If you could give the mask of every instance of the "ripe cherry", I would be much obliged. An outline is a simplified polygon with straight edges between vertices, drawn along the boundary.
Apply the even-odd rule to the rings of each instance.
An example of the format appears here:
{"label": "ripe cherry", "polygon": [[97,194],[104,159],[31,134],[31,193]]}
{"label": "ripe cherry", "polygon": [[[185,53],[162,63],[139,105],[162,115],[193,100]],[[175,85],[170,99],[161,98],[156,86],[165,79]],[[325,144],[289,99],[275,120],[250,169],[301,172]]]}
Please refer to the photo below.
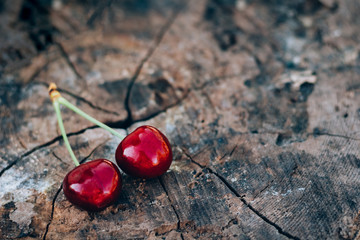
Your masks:
{"label": "ripe cherry", "polygon": [[83,209],[90,211],[100,211],[114,202],[118,197],[120,193],[122,185],[122,179],[119,170],[115,164],[105,159],[98,159],[79,165],[67,174],[63,182],[63,190],[66,197],[73,204]]}
{"label": "ripe cherry", "polygon": [[70,202],[79,207],[89,211],[98,211],[108,206],[116,200],[120,193],[122,185],[122,180],[120,172],[116,165],[108,160],[104,159],[99,159],[89,162],[80,165],[71,147],[64,127],[60,109],[60,104],[64,105],[78,114],[122,139],[122,137],[119,133],[85,113],[69,102],[61,96],[55,84],[52,82],[49,86],[49,94],[55,110],[59,126],[65,145],[74,163],[77,167],[67,174],[63,182],[63,190],[65,195]]}
{"label": "ripe cherry", "polygon": [[161,175],[169,169],[172,161],[172,153],[170,144],[166,136],[157,129],[151,126],[141,126],[124,138],[117,148],[115,156],[118,165],[124,172],[130,175],[143,178],[153,178]]}

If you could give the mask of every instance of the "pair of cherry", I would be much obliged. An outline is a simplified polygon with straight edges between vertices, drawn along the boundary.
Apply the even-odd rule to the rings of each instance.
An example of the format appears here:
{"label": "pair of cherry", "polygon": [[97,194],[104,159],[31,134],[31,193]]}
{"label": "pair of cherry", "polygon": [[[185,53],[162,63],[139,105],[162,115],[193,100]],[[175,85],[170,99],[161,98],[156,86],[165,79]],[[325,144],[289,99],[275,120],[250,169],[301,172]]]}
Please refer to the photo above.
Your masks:
{"label": "pair of cherry", "polygon": [[66,197],[73,204],[83,209],[90,211],[98,211],[103,209],[112,204],[119,196],[122,186],[122,178],[118,167],[112,162],[106,159],[98,159],[87,162],[80,165],[73,152],[67,138],[60,111],[60,104],[64,105],[78,114],[122,139],[115,152],[115,158],[118,165],[124,172],[132,176],[143,178],[152,178],[160,176],[168,170],[172,161],[172,153],[170,144],[167,138],[157,129],[151,126],[141,126],[124,138],[124,137],[114,130],[83,112],[60,95],[56,88],[56,85],[52,83],[49,87],[49,92],[57,117],[61,133],[70,155],[76,166],[73,170],[68,173],[64,179],[63,184],[63,190]]}

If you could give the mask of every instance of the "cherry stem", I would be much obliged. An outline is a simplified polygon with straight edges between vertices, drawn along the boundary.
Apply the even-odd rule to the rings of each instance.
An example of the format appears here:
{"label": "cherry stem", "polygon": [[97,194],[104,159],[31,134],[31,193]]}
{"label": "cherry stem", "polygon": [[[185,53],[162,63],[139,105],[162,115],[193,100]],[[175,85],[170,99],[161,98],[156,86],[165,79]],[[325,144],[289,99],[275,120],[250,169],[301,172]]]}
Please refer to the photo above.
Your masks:
{"label": "cherry stem", "polygon": [[55,110],[59,126],[64,142],[67,149],[76,167],[80,165],[71,147],[68,139],[66,133],[63,122],[60,109],[59,103],[57,99],[53,101],[53,105]]}
{"label": "cherry stem", "polygon": [[113,129],[97,120],[84,112],[68,101],[64,98],[60,96],[53,102],[57,102],[63,105],[89,121],[93,123],[106,130],[112,134],[116,136],[122,140],[125,137]]}

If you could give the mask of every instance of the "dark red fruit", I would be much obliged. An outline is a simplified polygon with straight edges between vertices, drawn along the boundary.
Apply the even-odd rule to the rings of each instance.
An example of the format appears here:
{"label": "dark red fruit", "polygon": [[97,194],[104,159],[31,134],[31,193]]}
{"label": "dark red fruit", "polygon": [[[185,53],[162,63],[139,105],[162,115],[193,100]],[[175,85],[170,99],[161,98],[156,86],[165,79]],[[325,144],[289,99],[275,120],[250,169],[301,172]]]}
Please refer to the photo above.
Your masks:
{"label": "dark red fruit", "polygon": [[172,153],[170,144],[167,138],[157,129],[151,126],[141,126],[124,138],[117,148],[115,156],[117,163],[124,172],[130,175],[143,178],[153,178],[161,175],[169,169],[172,161]]}
{"label": "dark red fruit", "polygon": [[108,160],[104,159],[98,159],[80,165],[75,168],[66,175],[63,182],[63,190],[66,197],[73,204],[83,209],[90,211],[100,211],[114,202],[118,197],[120,193],[122,185],[122,180],[120,172],[116,165]]}

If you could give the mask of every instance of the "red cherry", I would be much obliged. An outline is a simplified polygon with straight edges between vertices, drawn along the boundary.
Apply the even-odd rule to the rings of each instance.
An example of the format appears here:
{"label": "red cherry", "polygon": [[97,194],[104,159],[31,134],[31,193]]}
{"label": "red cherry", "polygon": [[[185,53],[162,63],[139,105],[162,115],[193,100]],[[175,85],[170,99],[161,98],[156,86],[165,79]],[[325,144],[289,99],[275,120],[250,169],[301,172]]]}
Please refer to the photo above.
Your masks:
{"label": "red cherry", "polygon": [[141,126],[124,138],[117,148],[115,156],[118,165],[124,172],[130,175],[143,178],[153,178],[161,175],[169,169],[172,161],[172,153],[170,144],[167,138],[157,129],[151,126]]}
{"label": "red cherry", "polygon": [[114,202],[118,197],[120,193],[122,185],[122,180],[120,172],[116,165],[108,160],[104,159],[98,159],[80,165],[75,168],[66,175],[63,182],[63,190],[66,197],[73,204],[83,209],[90,211],[100,211]]}

